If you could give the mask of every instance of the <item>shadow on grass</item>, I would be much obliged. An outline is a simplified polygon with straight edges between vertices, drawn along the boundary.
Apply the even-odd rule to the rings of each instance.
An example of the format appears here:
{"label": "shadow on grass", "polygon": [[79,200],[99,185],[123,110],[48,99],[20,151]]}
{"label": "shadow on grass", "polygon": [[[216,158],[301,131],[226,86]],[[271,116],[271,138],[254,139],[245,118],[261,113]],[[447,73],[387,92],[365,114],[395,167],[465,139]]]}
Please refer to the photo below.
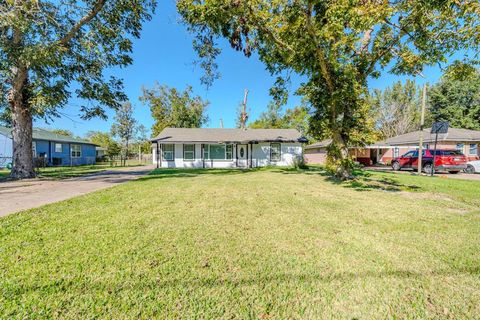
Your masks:
{"label": "shadow on grass", "polygon": [[155,169],[146,176],[137,181],[142,181],[154,179],[177,178],[191,178],[199,176],[218,175],[238,175],[256,172],[268,171],[274,173],[304,175],[318,175],[326,177],[326,181],[336,185],[360,191],[380,190],[393,192],[404,191],[414,191],[422,189],[419,186],[403,184],[393,177],[374,177],[367,171],[358,169],[354,171],[354,179],[347,181],[343,181],[336,178],[331,175],[322,167],[318,166],[314,166],[304,169],[289,167],[280,167],[266,166],[268,167],[243,169],[237,168],[213,169],[203,169],[187,168],[183,169],[173,168],[163,168]]}
{"label": "shadow on grass", "polygon": [[315,166],[307,169],[283,168],[278,170],[283,173],[288,174],[317,174],[326,177],[326,181],[330,183],[359,191],[381,190],[390,192],[409,191],[417,191],[421,189],[418,185],[409,185],[400,183],[395,177],[375,177],[370,173],[362,169],[355,169],[353,173],[354,179],[348,181],[344,181],[336,178],[329,173],[323,167]]}
{"label": "shadow on grass", "polygon": [[232,168],[212,169],[202,168],[198,169],[192,168],[178,169],[180,168],[160,168],[152,171],[147,175],[135,181],[142,181],[155,179],[176,178],[191,178],[199,176],[218,175],[236,175],[259,171],[263,169],[259,168],[248,169]]}
{"label": "shadow on grass", "polygon": [[[216,288],[221,287],[262,286],[274,284],[281,285],[291,285],[295,283],[328,283],[336,281],[348,281],[356,279],[386,279],[419,280],[428,279],[434,276],[446,277],[472,275],[476,276],[480,274],[480,268],[476,267],[466,267],[464,268],[431,270],[427,272],[423,272],[404,270],[371,271],[357,272],[335,272],[324,274],[300,273],[291,273],[275,272],[271,274],[240,277],[226,277],[208,276],[191,278],[163,277],[156,277],[156,279],[146,280],[131,283],[128,288],[133,291],[155,288],[161,288],[166,289],[179,287],[183,288],[196,289]],[[56,289],[61,288],[65,290],[78,287],[78,283],[84,280],[83,278],[77,281],[62,279],[58,279],[47,284],[40,283],[34,284],[24,284],[20,287],[16,286],[11,286],[3,291],[12,295],[25,294],[31,292],[51,292]],[[92,289],[107,288],[111,291],[124,291],[126,288],[121,285],[117,288],[110,283],[104,283],[101,281],[90,283],[85,283],[84,286]],[[161,265],[158,261],[150,263],[150,268],[154,270]]]}

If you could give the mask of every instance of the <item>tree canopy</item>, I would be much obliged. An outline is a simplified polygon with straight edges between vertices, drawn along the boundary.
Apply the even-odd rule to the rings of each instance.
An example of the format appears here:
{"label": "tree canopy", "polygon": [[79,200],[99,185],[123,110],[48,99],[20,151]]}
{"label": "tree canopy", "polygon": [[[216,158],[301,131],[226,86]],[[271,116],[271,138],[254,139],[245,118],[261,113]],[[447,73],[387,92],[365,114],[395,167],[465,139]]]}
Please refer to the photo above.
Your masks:
{"label": "tree canopy", "polygon": [[207,74],[215,75],[210,69],[216,67],[214,60],[220,54],[216,44],[217,38],[226,38],[233,48],[249,56],[255,51],[271,73],[282,77],[292,71],[306,78],[296,91],[306,98],[313,108],[311,123],[312,133],[318,137],[328,137],[333,139],[328,151],[329,168],[340,178],[350,178],[353,163],[348,154],[348,146],[363,144],[372,140],[373,124],[367,103],[369,78],[378,77],[385,68],[395,74],[415,74],[421,72],[424,66],[445,62],[450,53],[479,47],[480,9],[479,1],[422,1],[418,0],[390,1],[337,0],[333,1],[285,0],[179,0],[176,5],[186,24],[196,37],[194,46],[203,60],[210,68]]}
{"label": "tree canopy", "polygon": [[130,102],[125,102],[116,111],[114,118],[114,122],[111,127],[111,134],[116,137],[118,137],[122,144],[123,148],[123,153],[124,165],[126,164],[126,160],[129,155],[129,143],[135,138],[137,131],[137,122],[133,114],[134,109]]}
{"label": "tree canopy", "polygon": [[408,80],[404,83],[398,81],[383,90],[375,90],[370,99],[372,106],[372,112],[375,122],[376,129],[379,131],[379,138],[385,139],[413,131],[418,130],[420,126],[422,89],[412,80]]}
{"label": "tree canopy", "polygon": [[95,0],[76,1],[70,0],[48,1],[0,1],[0,119],[13,125],[12,135],[17,142],[14,147],[12,177],[23,178],[35,176],[31,152],[32,138],[32,118],[51,118],[61,115],[61,110],[73,96],[80,99],[79,111],[83,118],[106,117],[106,108],[119,108],[122,101],[126,100],[121,79],[105,75],[104,70],[111,67],[124,67],[132,63],[132,40],[139,37],[143,22],[150,19],[156,4],[156,0],[133,0],[117,1]]}
{"label": "tree canopy", "polygon": [[51,132],[61,135],[69,137],[74,137],[74,135],[72,131],[65,129],[53,129],[49,131],[51,131]]}
{"label": "tree canopy", "polygon": [[91,131],[87,132],[86,137],[89,141],[101,147],[106,148],[107,148],[110,143],[114,140],[110,133],[106,132],[98,131]]}
{"label": "tree canopy", "polygon": [[451,126],[461,128],[476,130],[480,130],[480,69],[463,78],[452,77],[449,73],[445,74],[437,84],[433,85],[429,93],[429,111],[434,121],[448,121]]}
{"label": "tree canopy", "polygon": [[142,88],[143,94],[140,98],[142,102],[150,107],[151,113],[155,121],[152,127],[152,135],[156,137],[165,127],[188,128],[199,128],[208,121],[208,117],[205,112],[209,102],[193,94],[193,89],[190,85],[183,91],[156,83],[154,87],[150,88]]}
{"label": "tree canopy", "polygon": [[305,137],[309,138],[309,120],[310,116],[308,107],[304,105],[286,109],[284,113],[281,107],[274,103],[270,103],[267,108],[267,111],[261,113],[259,118],[249,124],[248,127],[253,128],[281,128],[285,129],[290,128],[296,129]]}

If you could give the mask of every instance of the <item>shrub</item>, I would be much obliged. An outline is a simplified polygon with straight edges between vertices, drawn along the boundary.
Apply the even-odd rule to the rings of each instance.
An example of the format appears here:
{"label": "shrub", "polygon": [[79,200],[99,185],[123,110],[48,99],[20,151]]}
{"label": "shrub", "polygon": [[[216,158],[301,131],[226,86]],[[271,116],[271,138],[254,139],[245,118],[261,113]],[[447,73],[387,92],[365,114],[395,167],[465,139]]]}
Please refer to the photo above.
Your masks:
{"label": "shrub", "polygon": [[308,167],[302,154],[301,156],[294,157],[293,163],[293,167],[297,169],[308,169]]}

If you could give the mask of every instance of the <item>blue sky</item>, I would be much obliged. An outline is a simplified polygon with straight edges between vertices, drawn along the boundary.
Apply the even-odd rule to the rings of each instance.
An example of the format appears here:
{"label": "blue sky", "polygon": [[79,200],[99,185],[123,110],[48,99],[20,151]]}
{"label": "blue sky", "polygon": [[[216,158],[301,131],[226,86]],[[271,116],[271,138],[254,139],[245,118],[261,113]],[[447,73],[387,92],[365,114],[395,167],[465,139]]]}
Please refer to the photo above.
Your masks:
{"label": "blue sky", "polygon": [[[160,1],[154,20],[145,24],[142,33],[142,37],[134,42],[133,64],[126,68],[107,71],[124,79],[125,91],[135,108],[135,118],[149,129],[153,123],[148,106],[141,104],[138,98],[141,94],[141,86],[152,86],[156,82],[181,89],[185,88],[189,84],[193,86],[195,93],[210,101],[210,105],[207,112],[210,120],[206,127],[219,127],[220,119],[223,119],[224,127],[235,127],[236,106],[242,101],[245,87],[249,89],[249,99],[248,103],[250,120],[255,119],[265,109],[270,99],[269,90],[275,79],[266,71],[264,66],[256,57],[246,58],[242,53],[234,51],[224,42],[222,46],[223,51],[218,61],[219,67],[222,77],[208,90],[198,82],[203,71],[193,66],[192,62],[197,58],[192,48],[192,37],[180,22],[175,10],[175,1]],[[113,111],[108,111],[109,119],[105,121],[100,119],[94,119],[87,121],[80,119],[78,112],[79,101],[72,99],[62,112],[66,115],[56,119],[48,124],[43,121],[36,121],[35,126],[50,128],[58,128],[71,130],[75,134],[81,136],[91,130],[109,131],[113,117]],[[405,80],[407,77],[396,77],[385,73],[381,78],[370,81],[370,88],[383,88],[398,80]],[[441,74],[439,68],[427,68],[424,73],[426,79],[416,78],[419,83],[426,81],[431,83],[437,81]],[[289,101],[286,107],[293,107],[299,103],[300,98],[293,96]],[[300,80],[295,78],[292,82],[292,92],[298,85]]]}

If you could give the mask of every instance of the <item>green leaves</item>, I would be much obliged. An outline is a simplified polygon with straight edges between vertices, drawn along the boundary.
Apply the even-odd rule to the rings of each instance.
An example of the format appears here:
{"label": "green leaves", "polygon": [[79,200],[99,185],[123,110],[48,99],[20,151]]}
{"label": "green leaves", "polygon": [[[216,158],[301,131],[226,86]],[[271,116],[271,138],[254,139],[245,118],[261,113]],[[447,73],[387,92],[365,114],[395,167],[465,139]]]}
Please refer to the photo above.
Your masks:
{"label": "green leaves", "polygon": [[204,113],[210,102],[204,100],[199,96],[194,96],[192,87],[188,86],[184,91],[180,91],[175,88],[171,88],[167,86],[156,83],[153,88],[142,88],[143,94],[139,99],[150,107],[152,116],[155,120],[152,130],[152,135],[156,137],[165,127],[190,128],[199,128],[208,121],[208,116]]}
{"label": "green leaves", "polygon": [[[235,50],[243,50],[247,57],[255,49],[270,72],[279,75],[286,71],[294,72],[307,78],[296,91],[304,96],[312,107],[311,132],[318,138],[333,138],[331,153],[333,162],[348,170],[349,165],[347,147],[353,145],[360,145],[370,142],[373,136],[373,122],[366,99],[368,95],[367,80],[372,77],[379,77],[384,69],[397,74],[419,74],[424,66],[445,62],[450,55],[459,50],[471,49],[479,53],[480,6],[470,1],[381,1],[336,0],[332,1],[244,0],[178,0],[177,5],[185,23],[192,32],[227,39]],[[273,92],[278,98],[280,92],[273,88]],[[349,176],[340,170],[340,176]],[[202,47],[196,44],[196,49]]]}
{"label": "green leaves", "polygon": [[[84,1],[62,0],[60,1],[36,1],[6,2],[0,3],[0,10],[2,17],[0,24],[0,80],[6,84],[4,91],[8,92],[12,85],[13,70],[22,66],[27,68],[29,86],[25,88],[28,92],[27,108],[31,109],[33,116],[46,118],[58,115],[58,109],[64,107],[73,92],[79,98],[89,102],[79,109],[85,118],[105,117],[105,108],[118,108],[125,99],[122,82],[117,79],[104,77],[103,72],[106,68],[131,64],[132,39],[140,37],[141,23],[150,19],[156,5],[156,0],[132,0],[118,1],[90,0]],[[0,103],[0,113],[8,112],[9,107],[3,94]]]}
{"label": "green leaves", "polygon": [[480,71],[477,69],[472,71],[471,67],[462,64],[458,66],[460,69],[453,68],[447,71],[446,75],[442,78],[440,82],[433,86],[429,93],[429,109],[434,121],[449,121],[451,126],[461,128],[476,130],[480,130]]}

